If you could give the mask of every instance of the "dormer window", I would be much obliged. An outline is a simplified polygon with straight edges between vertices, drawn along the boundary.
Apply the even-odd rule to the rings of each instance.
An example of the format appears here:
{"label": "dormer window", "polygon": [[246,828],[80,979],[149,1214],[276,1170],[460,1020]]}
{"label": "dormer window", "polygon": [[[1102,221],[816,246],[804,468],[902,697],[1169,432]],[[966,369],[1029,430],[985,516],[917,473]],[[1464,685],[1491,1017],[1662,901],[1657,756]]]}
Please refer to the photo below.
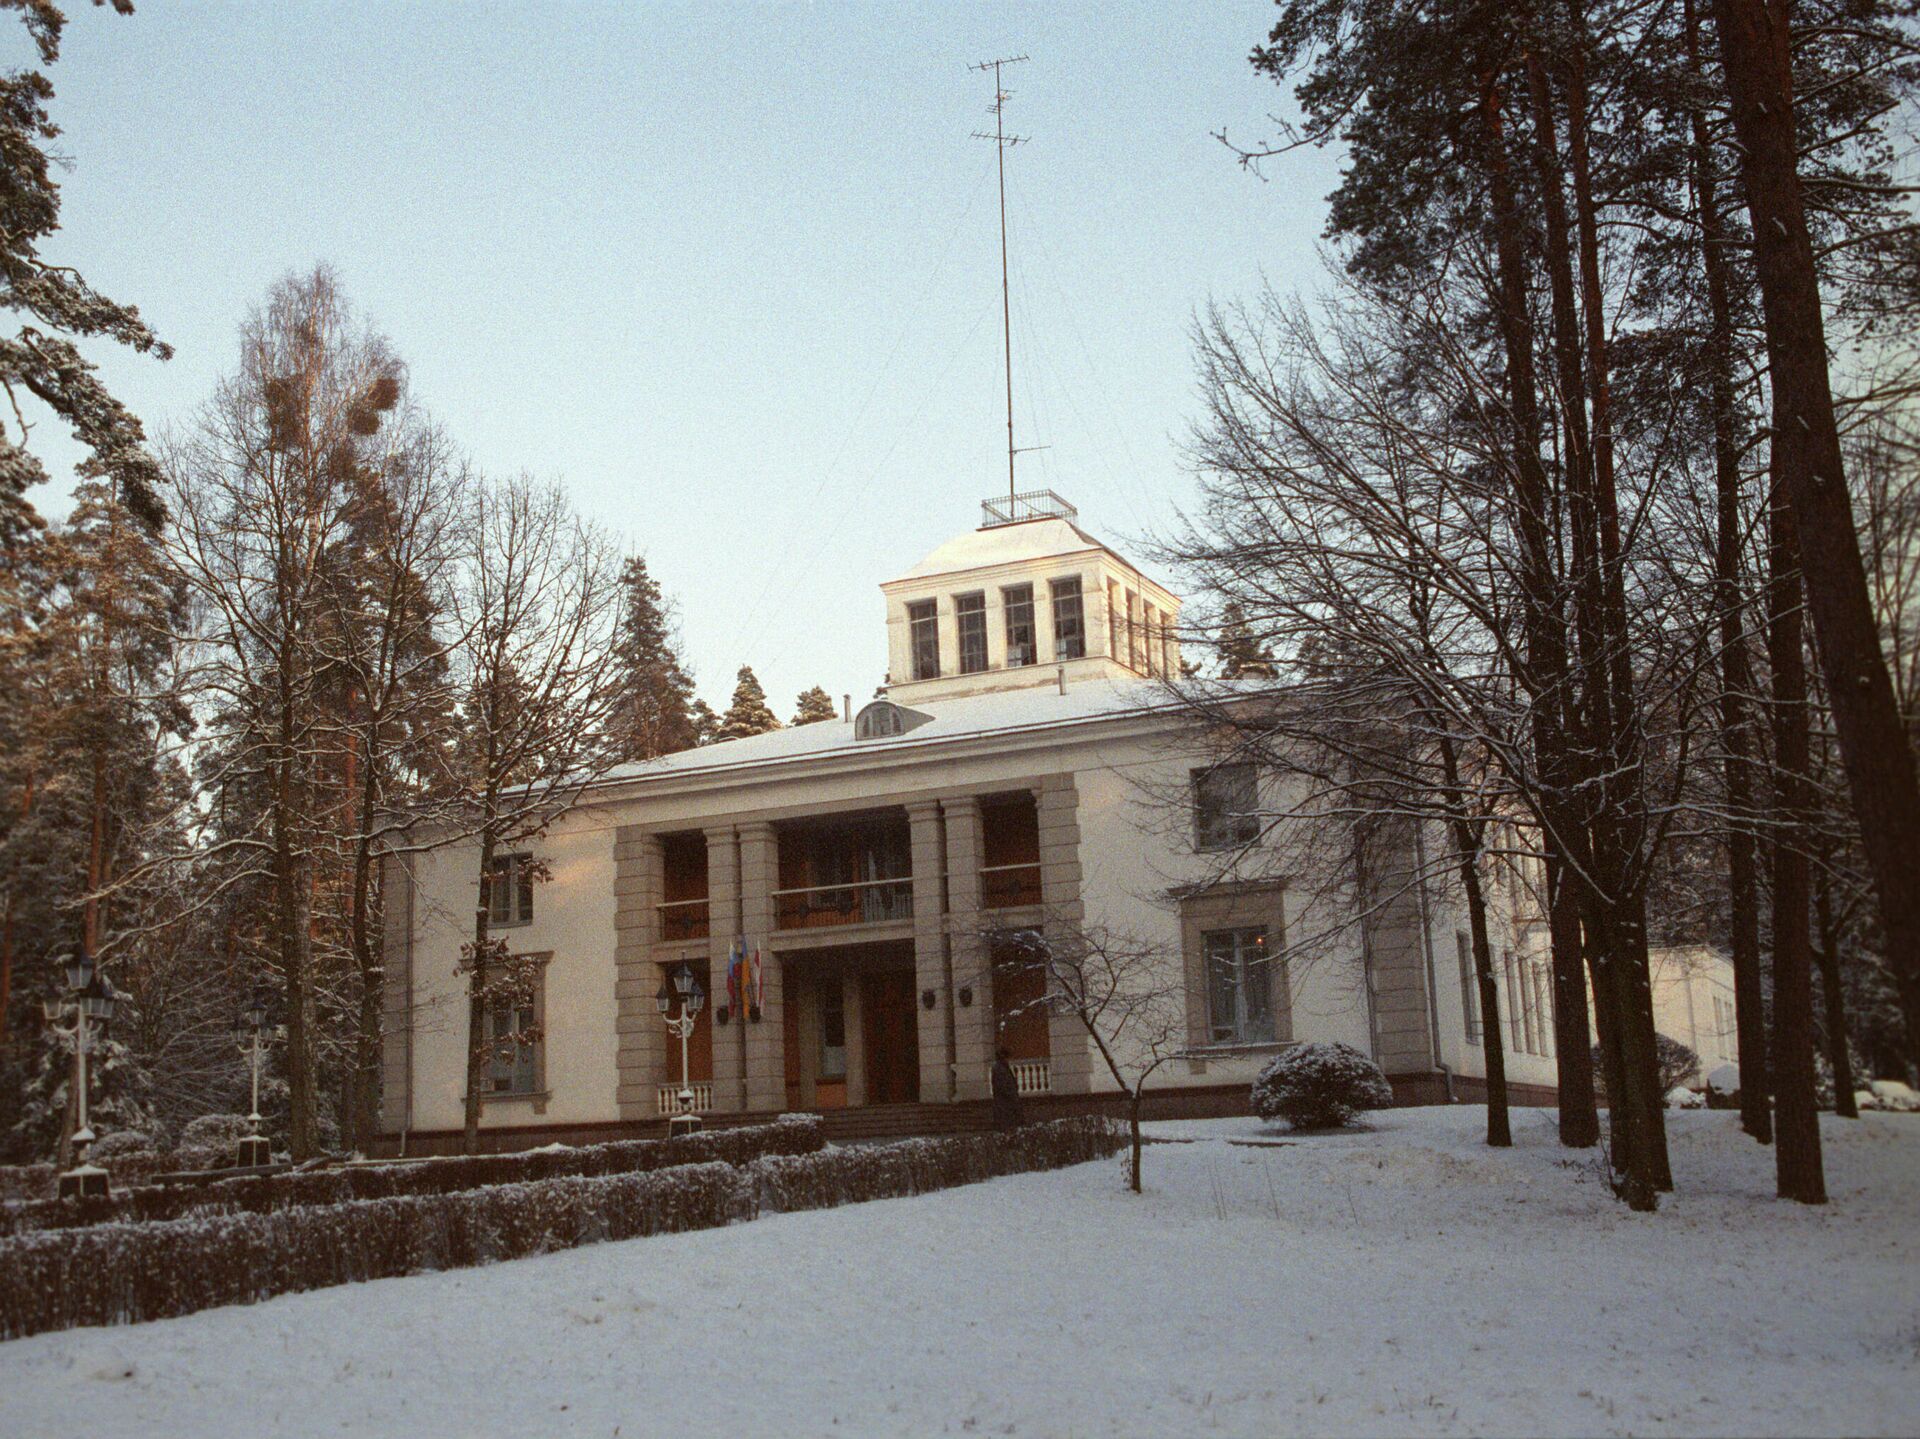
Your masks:
{"label": "dormer window", "polygon": [[962,674],[978,673],[986,670],[988,662],[987,624],[984,593],[956,595],[954,601],[959,652],[959,669]]}
{"label": "dormer window", "polygon": [[913,679],[918,680],[936,679],[940,673],[937,603],[932,600],[910,602],[907,607],[911,640]]}
{"label": "dormer window", "polygon": [[897,737],[929,721],[932,716],[885,700],[875,700],[864,707],[855,717],[855,737],[857,741]]}
{"label": "dormer window", "polygon": [[1034,616],[1034,595],[1031,583],[1003,588],[1002,594],[1006,634],[1006,663],[1009,668],[1031,665],[1037,662]]}

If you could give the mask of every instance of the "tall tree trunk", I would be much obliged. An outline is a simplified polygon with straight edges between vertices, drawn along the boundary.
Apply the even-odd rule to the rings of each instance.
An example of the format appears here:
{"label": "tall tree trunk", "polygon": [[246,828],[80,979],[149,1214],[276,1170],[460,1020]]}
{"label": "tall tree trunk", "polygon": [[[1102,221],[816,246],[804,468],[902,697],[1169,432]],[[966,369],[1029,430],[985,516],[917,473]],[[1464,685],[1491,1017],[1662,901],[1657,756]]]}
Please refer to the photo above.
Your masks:
{"label": "tall tree trunk", "polygon": [[[1746,600],[1743,586],[1740,453],[1735,405],[1734,350],[1727,239],[1706,115],[1698,103],[1691,105],[1692,165],[1701,237],[1701,261],[1708,302],[1708,397],[1712,415],[1716,491],[1715,606],[1718,616],[1721,669],[1720,718],[1724,768],[1729,905],[1742,1128],[1762,1144],[1772,1141],[1771,1093],[1766,1061],[1767,1031],[1762,990],[1757,859],[1752,819],[1755,799],[1754,770],[1757,748],[1749,700],[1756,693],[1745,626]],[[1690,70],[1704,83],[1695,0],[1686,0],[1685,19]]]}
{"label": "tall tree trunk", "polygon": [[1909,1058],[1920,1063],[1920,883],[1920,783],[1882,650],[1852,514],[1832,397],[1818,277],[1797,166],[1790,14],[1788,0],[1715,0],[1717,28],[1754,235],[1754,260],[1762,294],[1773,406],[1772,451],[1775,482],[1793,509],[1801,573],[1848,781],[1879,905],[1889,961],[1899,987]]}
{"label": "tall tree trunk", "polygon": [[1772,718],[1777,797],[1776,837],[1773,842],[1773,1017],[1771,1063],[1775,1097],[1777,1194],[1811,1205],[1826,1202],[1815,1090],[1809,934],[1808,818],[1812,810],[1808,705],[1803,643],[1800,570],[1790,501],[1777,486],[1770,505],[1768,644],[1773,679]]}
{"label": "tall tree trunk", "polygon": [[1835,1099],[1835,1112],[1839,1117],[1856,1119],[1860,1116],[1855,1098],[1855,1078],[1852,1065],[1832,900],[1831,881],[1823,870],[1815,886],[1816,921],[1819,937],[1818,959],[1822,986],[1827,1046]]}
{"label": "tall tree trunk", "polygon": [[[1569,231],[1551,89],[1539,54],[1529,53],[1527,71],[1534,126],[1534,155],[1545,220],[1546,263],[1550,281],[1553,350],[1568,473],[1575,477],[1569,487],[1574,498],[1587,494],[1592,464],[1576,312]],[[1548,834],[1549,923],[1553,954],[1557,1080],[1561,1140],[1570,1147],[1588,1147],[1598,1142],[1598,1117],[1587,1025],[1587,1010],[1576,894],[1566,883],[1565,855],[1556,835]],[[1598,637],[1583,633],[1582,648],[1594,646]],[[1576,624],[1593,612],[1576,610]],[[1576,532],[1592,534],[1591,525]]]}
{"label": "tall tree trunk", "polygon": [[295,772],[293,707],[283,682],[280,718],[280,753],[276,767],[272,821],[273,831],[277,937],[286,1011],[286,1062],[289,1092],[289,1150],[296,1162],[312,1156],[317,1142],[312,1060],[313,1000],[311,990],[311,893],[307,875],[311,864],[304,856],[298,826]]}
{"label": "tall tree trunk", "polygon": [[487,1079],[490,1054],[486,1034],[486,960],[491,942],[488,885],[497,840],[490,820],[480,831],[478,898],[474,913],[472,958],[468,970],[469,983],[467,1069],[463,1116],[463,1151],[469,1154],[478,1153],[478,1138],[482,1096]]}

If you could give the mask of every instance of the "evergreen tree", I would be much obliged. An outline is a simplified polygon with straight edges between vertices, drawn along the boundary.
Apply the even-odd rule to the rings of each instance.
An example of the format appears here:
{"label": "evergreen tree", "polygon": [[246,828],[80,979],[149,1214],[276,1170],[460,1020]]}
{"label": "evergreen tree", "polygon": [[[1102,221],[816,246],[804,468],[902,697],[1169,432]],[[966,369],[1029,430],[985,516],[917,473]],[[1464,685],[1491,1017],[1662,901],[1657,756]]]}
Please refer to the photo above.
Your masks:
{"label": "evergreen tree", "polygon": [[742,666],[738,672],[736,685],[730,705],[714,733],[714,740],[721,741],[742,738],[768,732],[783,727],[768,705],[763,688],[750,667]]}
{"label": "evergreen tree", "polygon": [[695,698],[690,707],[690,715],[696,736],[695,745],[706,745],[715,742],[719,736],[720,718],[703,699]]}
{"label": "evergreen tree", "polygon": [[1273,679],[1277,672],[1271,656],[1265,647],[1253,634],[1242,607],[1238,602],[1230,602],[1223,608],[1221,628],[1217,646],[1221,661],[1223,678],[1234,679],[1245,677]]}
{"label": "evergreen tree", "polygon": [[[111,481],[129,510],[151,529],[165,514],[156,493],[158,471],[139,422],[100,383],[92,366],[63,334],[106,337],[163,359],[171,354],[131,306],[120,305],[93,291],[74,270],[42,261],[37,245],[59,228],[60,193],[45,144],[60,134],[47,112],[54,90],[45,75],[33,69],[0,76],[0,302],[28,321],[13,338],[0,337],[0,382],[14,398],[30,393],[64,421],[89,453],[82,474]],[[48,478],[44,467],[25,448],[24,424],[18,439],[0,428],[0,546],[9,551],[39,525],[25,491]],[[66,17],[52,0],[13,0],[44,64],[56,61]],[[131,0],[111,0],[116,12],[131,13]]]}
{"label": "evergreen tree", "polygon": [[790,723],[795,726],[834,720],[838,717],[838,713],[829,694],[821,687],[815,686],[797,696],[795,715]]}
{"label": "evergreen tree", "polygon": [[619,637],[615,650],[619,671],[620,704],[611,724],[610,739],[617,757],[623,761],[645,760],[691,748],[701,740],[695,719],[692,683],[673,645],[668,608],[658,582],[651,577],[643,556],[627,559],[620,578],[622,605]]}

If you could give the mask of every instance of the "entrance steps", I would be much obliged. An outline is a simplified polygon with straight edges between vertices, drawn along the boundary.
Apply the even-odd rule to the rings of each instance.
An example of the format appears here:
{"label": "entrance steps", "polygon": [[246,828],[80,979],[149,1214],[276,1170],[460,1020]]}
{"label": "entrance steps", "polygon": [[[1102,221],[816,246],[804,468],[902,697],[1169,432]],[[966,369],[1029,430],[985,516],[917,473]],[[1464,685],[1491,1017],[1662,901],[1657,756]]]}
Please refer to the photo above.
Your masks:
{"label": "entrance steps", "polygon": [[865,1106],[819,1111],[826,1139],[833,1144],[986,1131],[991,1128],[991,1106],[983,1101],[955,1103],[911,1103]]}

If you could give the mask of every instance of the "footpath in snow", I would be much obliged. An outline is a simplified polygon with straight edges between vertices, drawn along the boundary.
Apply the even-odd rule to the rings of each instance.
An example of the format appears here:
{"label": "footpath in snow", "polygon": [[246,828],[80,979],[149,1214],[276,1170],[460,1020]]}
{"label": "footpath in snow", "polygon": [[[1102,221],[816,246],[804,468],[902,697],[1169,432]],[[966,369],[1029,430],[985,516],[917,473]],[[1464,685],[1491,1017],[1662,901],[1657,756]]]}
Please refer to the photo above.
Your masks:
{"label": "footpath in snow", "polygon": [[129,1328],[69,1331],[0,1344],[0,1435],[29,1436],[825,1434],[1913,1434],[1920,1412],[1920,1115],[1823,1121],[1832,1205],[1813,1211],[1772,1199],[1772,1154],[1742,1139],[1729,1112],[1669,1114],[1678,1193],[1654,1216],[1631,1215],[1608,1194],[1593,1160],[1557,1148],[1548,1111],[1517,1111],[1513,1152],[1480,1146],[1481,1109],[1388,1111],[1371,1132],[1292,1137],[1248,1119],[1152,1125],[1143,1198],[1124,1193],[1117,1162],[1004,1179],[939,1194],[766,1219],[733,1229],[633,1240],[482,1269],[330,1289]]}

